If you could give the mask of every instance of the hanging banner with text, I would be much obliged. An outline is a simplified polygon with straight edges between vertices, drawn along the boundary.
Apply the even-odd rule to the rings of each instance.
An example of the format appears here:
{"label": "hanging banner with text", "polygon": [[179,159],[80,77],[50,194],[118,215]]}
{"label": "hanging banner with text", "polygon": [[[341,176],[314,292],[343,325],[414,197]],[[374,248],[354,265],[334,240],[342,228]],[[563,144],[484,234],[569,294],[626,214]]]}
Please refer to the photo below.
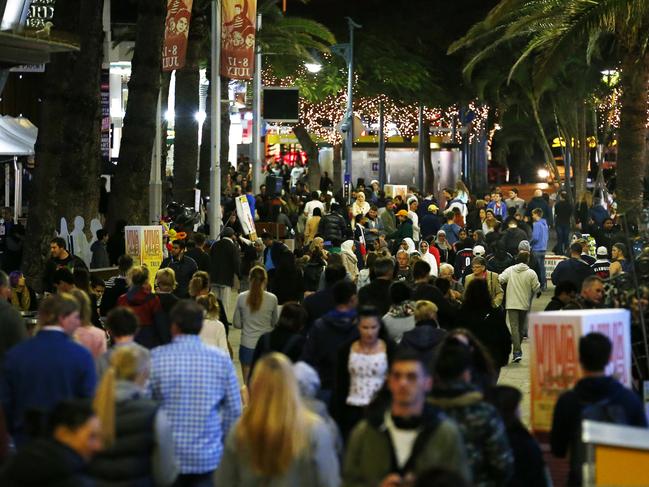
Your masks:
{"label": "hanging banner with text", "polygon": [[168,0],[163,49],[162,52],[162,70],[166,72],[184,68],[187,46],[193,0]]}
{"label": "hanging banner with text", "polygon": [[248,80],[253,78],[255,54],[256,16],[256,0],[222,0],[221,51],[220,67],[222,76],[232,79]]}
{"label": "hanging banner with text", "polygon": [[614,377],[627,387],[631,387],[630,312],[624,309],[602,309],[600,310],[583,310],[531,313],[528,317],[530,346],[531,427],[535,432],[545,432],[551,429],[554,406],[560,394],[569,389],[581,378],[582,372],[580,368],[578,347],[580,337],[591,332],[599,332],[609,337],[613,346],[611,359],[606,369],[606,374]]}

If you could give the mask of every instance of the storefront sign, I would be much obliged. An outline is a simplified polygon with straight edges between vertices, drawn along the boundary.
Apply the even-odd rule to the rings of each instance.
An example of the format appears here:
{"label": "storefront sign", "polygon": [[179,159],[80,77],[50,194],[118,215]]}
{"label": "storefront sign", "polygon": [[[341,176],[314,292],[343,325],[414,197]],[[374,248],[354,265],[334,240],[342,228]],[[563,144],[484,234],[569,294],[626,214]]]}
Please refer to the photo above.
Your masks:
{"label": "storefront sign", "polygon": [[221,0],[222,9],[221,62],[221,76],[233,79],[249,80],[253,78],[255,55],[256,15],[256,0]]}
{"label": "storefront sign", "polygon": [[579,361],[578,346],[580,337],[591,332],[599,332],[609,337],[613,345],[611,360],[605,373],[614,377],[627,387],[631,387],[631,366],[630,315],[628,310],[620,309],[604,309],[533,313],[529,314],[530,351],[531,423],[534,431],[550,431],[554,406],[560,394],[574,385],[581,376]]}
{"label": "storefront sign", "polygon": [[149,270],[149,282],[153,285],[156,273],[160,267],[163,259],[163,230],[162,226],[151,225],[153,226],[129,226],[125,227],[126,254],[131,256],[136,264],[142,265],[146,265]]}
{"label": "storefront sign", "polygon": [[164,42],[162,53],[162,70],[167,72],[183,68],[185,64],[188,36],[190,26],[191,14],[193,0],[168,0]]}
{"label": "storefront sign", "polygon": [[54,16],[54,6],[57,0],[32,0],[26,22],[27,27],[34,29],[43,29],[47,22],[51,22]]}

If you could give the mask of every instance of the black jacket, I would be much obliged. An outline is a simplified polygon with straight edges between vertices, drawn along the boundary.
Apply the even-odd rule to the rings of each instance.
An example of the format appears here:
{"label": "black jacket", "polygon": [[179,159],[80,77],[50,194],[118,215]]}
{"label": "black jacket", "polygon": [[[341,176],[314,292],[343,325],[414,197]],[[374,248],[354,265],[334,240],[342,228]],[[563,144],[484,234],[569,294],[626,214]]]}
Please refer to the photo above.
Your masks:
{"label": "black jacket", "polygon": [[270,332],[263,334],[259,339],[255,348],[253,358],[253,369],[256,362],[265,355],[272,352],[279,352],[287,356],[292,362],[296,362],[300,359],[306,339],[300,332],[293,332],[283,327],[277,327]]}
{"label": "black jacket", "polygon": [[116,276],[116,277],[109,279],[106,283],[106,288],[102,297],[100,308],[100,315],[105,316],[114,308],[117,306],[117,299],[128,291],[128,284],[125,277]]}
{"label": "black jacket", "polygon": [[348,232],[347,225],[343,217],[339,213],[332,212],[332,213],[322,216],[318,229],[318,233],[323,237],[325,241],[342,242],[347,239]]}
{"label": "black jacket", "polygon": [[557,298],[553,296],[550,301],[546,307],[544,311],[557,311],[562,309],[565,305],[564,303]]}
{"label": "black jacket", "polygon": [[360,289],[358,293],[358,297],[359,307],[366,306],[373,306],[377,309],[380,316],[382,316],[388,311],[391,302],[390,299],[389,289],[392,282],[384,279],[375,279],[374,281]]}
{"label": "black jacket", "polygon": [[516,255],[518,251],[518,246],[522,240],[527,240],[528,236],[526,232],[518,227],[508,228],[503,233],[501,237],[501,241],[503,246],[506,251],[512,255]]}
{"label": "black jacket", "polygon": [[164,259],[161,265],[161,268],[170,268],[174,270],[177,284],[174,294],[178,297],[182,299],[189,297],[188,286],[193,275],[198,269],[196,262],[185,254],[179,261],[171,257]]}
{"label": "black jacket", "polygon": [[335,305],[331,286],[308,296],[304,300],[303,305],[307,311],[308,319],[307,325],[304,331],[307,335],[309,330],[315,322],[318,319],[330,311],[334,309]]}
{"label": "black jacket", "polygon": [[454,325],[457,314],[457,309],[446,299],[442,293],[436,286],[426,283],[415,284],[412,295],[412,301],[423,300],[427,300],[433,302],[438,308],[438,322],[441,327],[445,329],[451,329]]}
{"label": "black jacket", "polygon": [[458,327],[466,328],[474,334],[478,339],[488,350],[494,362],[495,367],[499,368],[508,364],[510,354],[512,345],[510,333],[506,323],[505,315],[502,309],[496,308],[486,312],[481,310],[461,308],[456,323]]}
{"label": "black jacket", "polygon": [[421,354],[427,364],[431,364],[439,346],[448,332],[438,327],[437,323],[432,321],[417,322],[415,328],[404,333],[399,344],[399,348],[409,348],[414,350]]}
{"label": "black jacket", "polygon": [[318,372],[321,383],[321,389],[326,391],[333,389],[335,371],[334,367],[338,350],[344,344],[358,338],[358,329],[355,322],[356,315],[355,311],[343,313],[335,309],[316,321],[308,335],[301,359],[309,364]]}
{"label": "black jacket", "polygon": [[113,487],[132,486],[143,487],[154,486],[152,471],[152,454],[155,446],[154,423],[158,407],[154,401],[140,398],[116,403],[115,420],[116,432],[115,443],[108,449],[102,451],[94,457],[88,467],[88,473],[96,482],[97,487]]}
{"label": "black jacket", "polygon": [[53,439],[37,439],[21,448],[14,457],[10,459],[0,475],[0,484],[4,487],[94,487],[94,483],[85,474],[85,465],[83,460],[75,451]]}
{"label": "black jacket", "polygon": [[43,282],[44,291],[54,293],[55,291],[53,279],[54,279],[54,273],[61,268],[67,268],[72,272],[77,268],[88,269],[84,261],[75,255],[69,254],[66,259],[57,259],[51,258],[46,262],[42,280]]}
{"label": "black jacket", "polygon": [[574,258],[569,258],[569,259],[559,262],[555,268],[551,276],[552,282],[555,286],[561,282],[566,281],[572,282],[580,291],[583,280],[587,277],[594,274],[594,272],[592,268],[582,260]]}
{"label": "black jacket", "polygon": [[232,240],[228,238],[222,238],[213,244],[210,250],[210,280],[214,284],[232,287],[234,283],[234,275],[240,277],[240,253],[238,245]]}
{"label": "black jacket", "polygon": [[506,427],[507,435],[514,457],[514,474],[507,484],[507,487],[547,487],[547,483],[545,464],[541,450],[538,444],[530,433],[520,421],[516,421]]}
{"label": "black jacket", "polygon": [[194,260],[197,264],[198,270],[210,273],[210,256],[206,252],[201,249],[195,247],[191,249],[187,250],[186,255]]}

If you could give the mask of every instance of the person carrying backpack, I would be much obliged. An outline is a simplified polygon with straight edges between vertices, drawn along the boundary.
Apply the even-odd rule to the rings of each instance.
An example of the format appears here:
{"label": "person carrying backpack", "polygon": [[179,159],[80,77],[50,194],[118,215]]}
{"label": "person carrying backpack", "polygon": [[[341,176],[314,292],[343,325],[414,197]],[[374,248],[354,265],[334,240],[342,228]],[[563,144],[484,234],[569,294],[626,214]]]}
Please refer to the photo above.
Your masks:
{"label": "person carrying backpack", "polygon": [[570,470],[567,486],[582,486],[582,465],[584,461],[584,447],[581,441],[581,426],[583,419],[646,428],[647,421],[641,400],[634,392],[626,388],[622,384],[612,377],[605,375],[605,369],[610,360],[612,348],[609,338],[599,333],[589,333],[579,340],[579,358],[584,377],[577,382],[573,389],[565,392],[560,396],[555,406],[550,441],[553,455],[562,458],[568,454],[570,459]]}

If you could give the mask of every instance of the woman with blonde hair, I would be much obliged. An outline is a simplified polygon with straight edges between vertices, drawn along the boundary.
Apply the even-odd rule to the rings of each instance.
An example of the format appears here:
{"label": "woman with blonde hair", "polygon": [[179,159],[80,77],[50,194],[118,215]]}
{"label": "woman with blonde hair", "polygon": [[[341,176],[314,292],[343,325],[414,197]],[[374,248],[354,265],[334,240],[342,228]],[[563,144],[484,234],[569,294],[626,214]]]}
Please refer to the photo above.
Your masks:
{"label": "woman with blonde hair", "polygon": [[103,451],[94,457],[88,467],[88,474],[100,485],[148,485],[167,486],[172,485],[178,473],[170,425],[163,411],[156,402],[148,399],[144,387],[149,375],[148,364],[148,355],[145,350],[131,345],[126,345],[115,350],[110,359],[110,366],[104,375],[98,387],[93,404],[102,425]]}
{"label": "woman with blonde hair", "polygon": [[129,285],[128,291],[119,297],[117,302],[118,306],[128,307],[138,316],[139,320],[140,326],[136,335],[135,341],[148,348],[153,348],[161,344],[160,343],[155,325],[156,318],[162,309],[159,297],[155,294],[153,294],[149,282],[149,269],[145,266],[134,266],[128,271],[127,278]]}
{"label": "woman with blonde hair", "polygon": [[74,332],[74,340],[89,350],[95,360],[107,351],[107,335],[103,330],[93,325],[91,321],[92,312],[91,311],[91,302],[89,297],[86,292],[79,289],[75,289],[70,292],[79,303],[80,311],[80,316],[81,326]]}
{"label": "woman with blonde hair", "polygon": [[291,486],[334,487],[340,485],[339,466],[331,432],[320,418],[306,409],[302,401],[291,363],[283,354],[272,353],[263,357],[257,364],[251,381],[250,394],[250,404],[244,411],[239,421],[231,430],[227,438],[222,459],[216,475],[215,484],[232,487],[251,487],[262,486],[287,487]]}
{"label": "woman with blonde hair", "polygon": [[220,308],[215,294],[211,292],[206,295],[197,296],[196,301],[204,310],[204,315],[203,326],[200,331],[199,336],[204,343],[219,348],[230,355],[230,351],[228,345],[227,337],[224,324],[219,320],[220,312]]}
{"label": "woman with blonde hair", "polygon": [[236,305],[233,321],[234,326],[242,330],[239,352],[239,360],[241,364],[243,379],[247,384],[255,348],[259,339],[263,334],[271,331],[277,322],[278,314],[278,301],[275,295],[266,291],[268,276],[265,269],[259,265],[250,269],[249,278],[250,289],[239,294]]}

